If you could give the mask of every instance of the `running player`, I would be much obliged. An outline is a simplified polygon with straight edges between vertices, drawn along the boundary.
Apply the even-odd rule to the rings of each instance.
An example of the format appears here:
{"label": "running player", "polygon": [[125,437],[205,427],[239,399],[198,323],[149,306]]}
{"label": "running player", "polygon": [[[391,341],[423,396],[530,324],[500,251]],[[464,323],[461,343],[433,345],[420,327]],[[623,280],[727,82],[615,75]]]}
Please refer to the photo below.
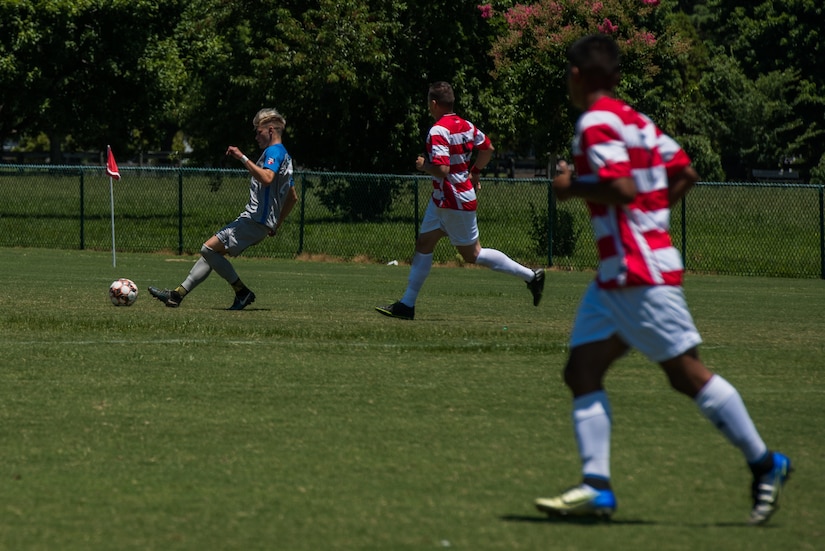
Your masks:
{"label": "running player", "polygon": [[[378,312],[387,316],[408,320],[414,319],[415,302],[432,266],[433,252],[438,242],[444,237],[448,237],[465,262],[478,264],[522,279],[532,294],[534,307],[538,305],[542,297],[545,279],[544,269],[532,270],[517,263],[499,250],[480,247],[476,213],[480,171],[491,161],[494,149],[490,139],[470,122],[454,113],[455,95],[449,83],[441,81],[430,85],[427,99],[429,111],[435,121],[426,138],[426,156],[419,156],[416,161],[416,169],[431,176],[434,190],[422,221],[409,274],[407,289],[400,300],[387,306],[375,307]],[[477,152],[474,164],[470,165],[474,152]]]}
{"label": "running player", "polygon": [[687,307],[682,288],[683,264],[668,235],[670,210],[699,178],[685,152],[650,120],[614,96],[619,79],[619,50],[613,38],[594,34],[576,41],[569,49],[568,88],[572,104],[584,112],[577,123],[572,149],[577,179],[573,179],[569,167],[562,162],[552,186],[559,201],[577,197],[585,200],[590,210],[600,261],[596,280],[587,288],[578,310],[570,339],[570,350],[563,377],[573,396],[573,424],[582,465],[583,483],[555,497],[536,499],[535,506],[547,514],[609,516],[616,510],[616,500],[611,487],[610,468],[611,407],[602,381],[611,364],[633,347],[661,366],[674,389],[690,397],[702,412],[743,455],[753,474],[751,524],[764,524],[776,510],[781,489],[791,470],[790,459],[781,453],[769,451],[755,427],[737,390],[721,376],[714,374],[700,361],[697,348],[701,341]]}

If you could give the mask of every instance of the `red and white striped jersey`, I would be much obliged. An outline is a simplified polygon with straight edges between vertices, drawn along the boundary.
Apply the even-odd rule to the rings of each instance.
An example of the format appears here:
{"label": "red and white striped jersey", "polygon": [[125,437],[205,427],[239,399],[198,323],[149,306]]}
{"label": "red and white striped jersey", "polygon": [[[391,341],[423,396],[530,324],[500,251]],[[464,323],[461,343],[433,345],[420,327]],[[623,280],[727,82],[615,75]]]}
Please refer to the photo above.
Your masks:
{"label": "red and white striped jersey", "polygon": [[690,164],[690,158],[675,141],[664,133],[646,116],[637,112],[621,100],[604,96],[598,100],[578,120],[573,145],[573,156],[579,182],[597,185],[622,177],[632,177],[636,182],[637,196],[628,205],[606,205],[587,202],[600,259],[597,280],[598,285],[603,288],[648,285],[681,285],[684,268],[679,252],[673,245],[669,235],[670,213],[668,190],[668,175],[677,173]]}
{"label": "red and white striped jersey", "polygon": [[492,148],[488,137],[471,123],[451,112],[441,117],[429,131],[426,142],[426,152],[430,163],[434,165],[449,165],[450,169],[447,177],[442,180],[433,179],[433,199],[437,207],[459,210],[473,211],[477,209],[477,197],[471,182],[469,172],[472,153],[476,149],[483,150]]}

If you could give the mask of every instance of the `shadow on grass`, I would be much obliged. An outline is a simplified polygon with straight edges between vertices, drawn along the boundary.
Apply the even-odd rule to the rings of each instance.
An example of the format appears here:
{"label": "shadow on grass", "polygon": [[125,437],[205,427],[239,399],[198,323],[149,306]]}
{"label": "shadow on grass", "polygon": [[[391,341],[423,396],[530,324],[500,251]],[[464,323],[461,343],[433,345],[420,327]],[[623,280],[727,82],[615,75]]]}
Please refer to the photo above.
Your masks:
{"label": "shadow on grass", "polygon": [[[272,311],[272,308],[260,307],[247,307],[240,310],[236,310],[239,312],[244,311],[248,312],[253,311]],[[213,307],[212,310],[219,311],[233,311],[226,307]]]}
{"label": "shadow on grass", "polygon": [[562,516],[552,517],[545,515],[505,515],[498,518],[505,522],[536,523],[556,524],[579,525],[585,526],[596,525],[658,525],[658,522],[648,521],[637,519],[604,519],[592,517]]}
{"label": "shadow on grass", "polygon": [[[603,525],[623,525],[650,526],[673,525],[673,523],[643,520],[639,519],[605,519],[593,517],[559,516],[552,517],[545,515],[504,515],[498,518],[505,522],[566,525],[592,526]],[[705,523],[676,523],[678,525],[696,528],[740,528],[750,531],[755,529],[745,522],[709,522]],[[760,527],[758,529],[772,528],[779,525],[769,525]]]}

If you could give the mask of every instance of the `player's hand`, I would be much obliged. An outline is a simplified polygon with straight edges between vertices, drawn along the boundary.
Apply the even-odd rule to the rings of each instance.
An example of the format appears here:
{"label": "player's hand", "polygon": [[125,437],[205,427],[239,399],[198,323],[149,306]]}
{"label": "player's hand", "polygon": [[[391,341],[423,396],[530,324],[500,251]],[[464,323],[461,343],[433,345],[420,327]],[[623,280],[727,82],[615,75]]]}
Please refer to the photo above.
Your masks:
{"label": "player's hand", "polygon": [[243,153],[235,146],[229,146],[227,149],[225,154],[228,156],[231,156],[238,160],[242,159],[243,155]]}
{"label": "player's hand", "polygon": [[568,164],[564,160],[560,160],[557,165],[556,168],[557,173],[552,182],[552,187],[556,196],[559,201],[565,201],[573,197],[571,190],[572,177],[572,173]]}
{"label": "player's hand", "polygon": [[478,191],[481,189],[480,174],[481,173],[475,173],[475,174],[471,172],[470,175],[470,180],[475,190]]}
{"label": "player's hand", "polygon": [[415,165],[417,170],[422,172],[426,172],[424,167],[426,160],[424,156],[423,155],[419,155],[416,160]]}

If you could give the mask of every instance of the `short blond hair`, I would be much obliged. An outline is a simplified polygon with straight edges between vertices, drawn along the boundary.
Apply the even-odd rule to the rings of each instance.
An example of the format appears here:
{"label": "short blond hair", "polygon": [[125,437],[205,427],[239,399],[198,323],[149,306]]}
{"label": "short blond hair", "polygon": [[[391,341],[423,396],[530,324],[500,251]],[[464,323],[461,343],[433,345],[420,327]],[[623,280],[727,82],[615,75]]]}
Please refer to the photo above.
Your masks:
{"label": "short blond hair", "polygon": [[256,129],[262,126],[266,126],[270,125],[279,130],[285,129],[286,121],[284,117],[274,108],[264,108],[257,112],[253,119],[253,125]]}

